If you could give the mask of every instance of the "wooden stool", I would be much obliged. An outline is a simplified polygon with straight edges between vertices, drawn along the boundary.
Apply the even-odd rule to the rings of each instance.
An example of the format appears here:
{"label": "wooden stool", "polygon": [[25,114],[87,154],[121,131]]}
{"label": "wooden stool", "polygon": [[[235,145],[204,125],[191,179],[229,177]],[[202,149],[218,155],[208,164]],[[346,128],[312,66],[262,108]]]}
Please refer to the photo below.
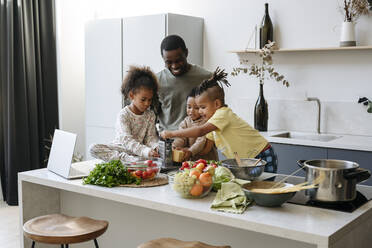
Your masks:
{"label": "wooden stool", "polygon": [[108,228],[108,221],[96,220],[86,217],[72,217],[61,214],[50,214],[52,215],[47,215],[36,217],[26,222],[23,226],[24,235],[32,240],[32,248],[36,247],[34,242],[38,242],[50,244],[61,244],[62,248],[66,245],[65,247],[68,248],[68,244],[77,243],[93,240],[96,248],[99,248],[96,238],[103,234]]}
{"label": "wooden stool", "polygon": [[201,242],[195,241],[181,241],[176,239],[168,238],[159,238],[161,239],[157,239],[149,241],[138,246],[137,248],[232,248],[229,246],[214,246],[206,244]]}

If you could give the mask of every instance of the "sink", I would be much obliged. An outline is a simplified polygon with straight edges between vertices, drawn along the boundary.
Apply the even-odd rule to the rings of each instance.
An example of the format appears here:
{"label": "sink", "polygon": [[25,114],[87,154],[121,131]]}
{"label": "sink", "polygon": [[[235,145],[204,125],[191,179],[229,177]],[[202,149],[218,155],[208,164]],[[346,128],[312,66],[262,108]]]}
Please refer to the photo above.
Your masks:
{"label": "sink", "polygon": [[269,136],[272,137],[276,137],[281,138],[296,139],[307,140],[318,141],[327,142],[340,138],[341,136],[332,135],[322,134],[307,133],[295,132],[285,132],[277,134]]}

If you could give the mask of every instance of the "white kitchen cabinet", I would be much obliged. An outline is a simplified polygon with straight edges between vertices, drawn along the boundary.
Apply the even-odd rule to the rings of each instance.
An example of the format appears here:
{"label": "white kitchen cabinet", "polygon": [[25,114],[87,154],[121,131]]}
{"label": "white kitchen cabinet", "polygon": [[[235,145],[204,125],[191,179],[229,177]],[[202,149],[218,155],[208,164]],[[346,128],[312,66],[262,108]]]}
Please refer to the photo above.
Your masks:
{"label": "white kitchen cabinet", "polygon": [[117,114],[122,107],[122,97],[120,91],[121,84],[129,65],[144,65],[149,66],[156,73],[164,68],[164,63],[161,57],[160,46],[162,39],[166,36],[172,34],[177,34],[183,37],[189,50],[188,61],[193,64],[203,65],[203,19],[200,18],[167,13],[163,14],[123,18],[95,20],[87,23],[85,27],[85,56],[86,98],[86,157],[89,158],[88,148],[91,143],[99,143],[111,141],[114,137],[114,127]]}

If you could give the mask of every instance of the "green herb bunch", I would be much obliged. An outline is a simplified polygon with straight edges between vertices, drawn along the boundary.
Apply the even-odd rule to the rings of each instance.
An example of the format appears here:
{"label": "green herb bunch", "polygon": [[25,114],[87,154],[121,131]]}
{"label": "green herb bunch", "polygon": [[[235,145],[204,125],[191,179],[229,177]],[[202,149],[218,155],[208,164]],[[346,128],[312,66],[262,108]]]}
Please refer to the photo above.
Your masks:
{"label": "green herb bunch", "polygon": [[130,184],[134,183],[138,185],[141,183],[141,179],[133,176],[128,171],[126,167],[122,164],[120,160],[112,160],[106,163],[97,164],[94,170],[92,170],[88,176],[82,180],[84,184],[90,184],[108,187],[112,187],[117,186],[121,184]]}

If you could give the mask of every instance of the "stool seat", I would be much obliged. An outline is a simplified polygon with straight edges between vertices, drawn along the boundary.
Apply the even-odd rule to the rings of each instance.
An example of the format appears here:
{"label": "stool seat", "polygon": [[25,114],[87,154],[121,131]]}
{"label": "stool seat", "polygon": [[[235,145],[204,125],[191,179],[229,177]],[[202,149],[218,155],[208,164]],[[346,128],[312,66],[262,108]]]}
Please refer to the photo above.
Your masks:
{"label": "stool seat", "polygon": [[26,222],[23,227],[24,234],[34,241],[51,244],[69,244],[83,242],[95,239],[106,231],[108,226],[108,221],[97,220],[86,217],[72,217],[61,214],[50,214],[52,215],[47,215],[36,217]]}
{"label": "stool seat", "polygon": [[161,239],[157,239],[149,241],[138,246],[137,248],[232,248],[229,246],[214,246],[206,244],[201,242],[195,241],[181,241],[176,239],[170,238],[159,238]]}

